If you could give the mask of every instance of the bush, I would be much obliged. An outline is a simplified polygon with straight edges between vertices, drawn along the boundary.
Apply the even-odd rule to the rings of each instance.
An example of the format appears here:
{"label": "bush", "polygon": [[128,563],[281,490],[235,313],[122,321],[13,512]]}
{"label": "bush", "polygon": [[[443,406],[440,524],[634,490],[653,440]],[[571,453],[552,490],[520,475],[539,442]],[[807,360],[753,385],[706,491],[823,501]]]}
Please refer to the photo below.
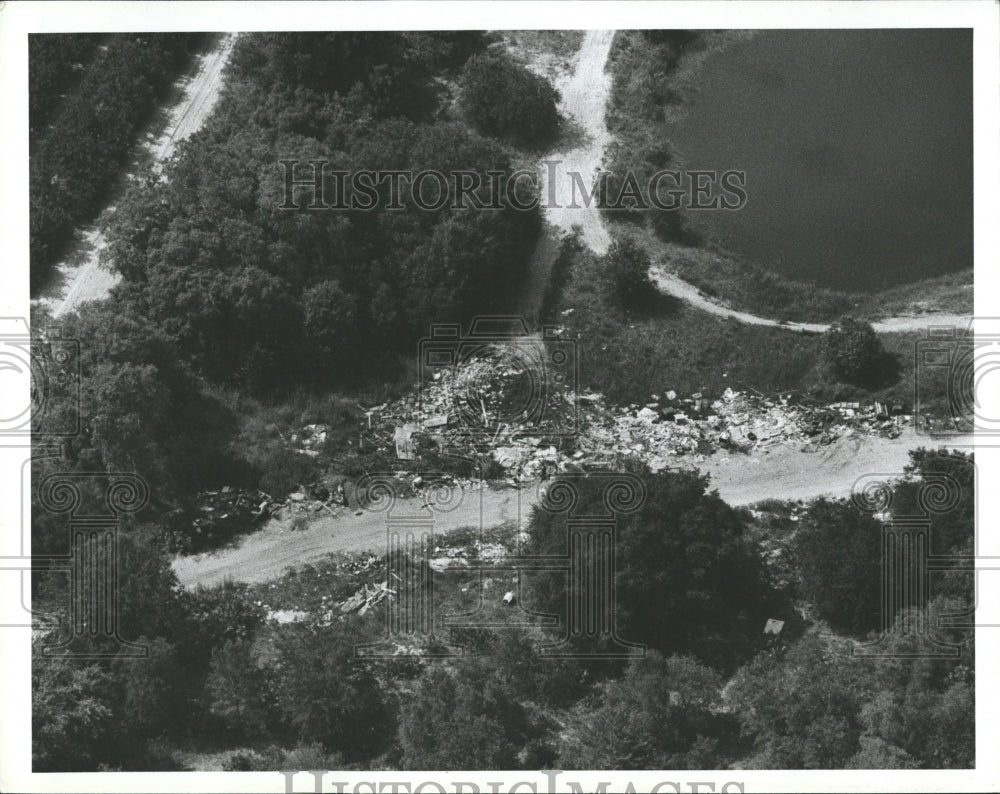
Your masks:
{"label": "bush", "polygon": [[619,299],[625,307],[635,307],[649,298],[653,290],[649,277],[650,259],[645,249],[630,239],[626,238],[612,244],[605,256],[610,280]]}
{"label": "bush", "polygon": [[297,489],[299,485],[307,485],[315,479],[318,469],[316,461],[282,444],[274,444],[257,463],[261,470],[259,489],[277,499],[281,498]]}
{"label": "bush", "polygon": [[814,603],[820,616],[828,621],[833,628],[860,635],[878,626],[882,607],[880,591],[882,554],[881,541],[881,525],[876,519],[859,511],[854,505],[846,501],[833,502],[821,499],[811,505],[802,522],[795,540],[795,549],[799,561],[802,594]]}
{"label": "bush", "polygon": [[824,359],[834,372],[848,381],[855,382],[869,378],[877,372],[878,365],[885,353],[881,342],[870,324],[856,320],[850,317],[845,317],[832,324],[824,337],[823,345]]}
{"label": "bush", "polygon": [[461,82],[461,107],[466,117],[481,133],[525,144],[541,144],[557,132],[559,121],[557,108],[558,92],[544,79],[534,74],[505,55],[494,53],[483,53],[470,58],[463,71]]}

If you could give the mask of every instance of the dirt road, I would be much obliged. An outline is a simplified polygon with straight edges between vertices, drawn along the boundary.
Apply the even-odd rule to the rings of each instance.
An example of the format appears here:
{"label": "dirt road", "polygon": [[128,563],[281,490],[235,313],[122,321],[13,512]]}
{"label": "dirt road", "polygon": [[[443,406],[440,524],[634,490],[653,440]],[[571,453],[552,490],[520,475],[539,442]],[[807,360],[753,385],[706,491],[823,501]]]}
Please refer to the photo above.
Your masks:
{"label": "dirt road", "polygon": [[791,447],[778,447],[764,454],[734,455],[721,451],[715,453],[698,467],[710,476],[712,487],[717,488],[721,497],[731,505],[747,505],[770,498],[807,500],[821,496],[847,497],[858,477],[870,474],[901,474],[909,461],[909,452],[922,446],[930,448],[944,447],[970,451],[974,442],[972,436],[955,436],[944,441],[919,435],[910,427],[896,439],[858,435],[846,436],[813,452]]}
{"label": "dirt road", "polygon": [[[236,34],[220,34],[207,51],[198,56],[190,72],[173,87],[178,97],[166,113],[161,113],[153,123],[153,129],[147,130],[139,159],[143,164],[150,163],[157,174],[178,143],[199,129],[211,113],[222,85],[222,73],[235,42]],[[100,253],[106,247],[106,240],[101,231],[102,220],[98,219],[88,227],[76,232],[63,261],[56,266],[57,274],[49,294],[39,295],[38,302],[49,306],[55,318],[73,310],[83,303],[103,298],[117,282],[119,276],[99,266]],[[114,211],[112,205],[105,212]]]}
{"label": "dirt road", "polygon": [[[610,96],[611,80],[605,69],[615,31],[588,31],[572,64],[572,71],[555,84],[561,95],[559,109],[568,126],[567,137],[569,145],[549,154],[541,164],[542,192],[546,205],[545,220],[567,234],[576,226],[580,227],[583,241],[596,253],[604,253],[611,241],[595,202],[586,207],[581,191],[589,191],[602,161],[604,152],[611,139],[605,121],[606,106]],[[572,174],[579,174],[581,181],[574,196]]]}
{"label": "dirt road", "polygon": [[[919,436],[910,428],[897,439],[866,436],[844,437],[814,453],[790,447],[777,447],[768,452],[743,455],[718,452],[701,462],[678,460],[679,465],[697,468],[711,476],[711,484],[725,501],[734,506],[751,504],[771,497],[808,500],[820,496],[848,497],[857,478],[867,474],[901,474],[909,459],[909,451],[921,446],[969,449],[972,437],[956,437],[943,442]],[[272,521],[264,529],[246,537],[236,547],[175,560],[173,568],[183,586],[216,585],[228,580],[253,583],[278,578],[288,568],[304,565],[336,552],[383,551],[386,543],[385,514],[368,512],[356,517],[352,511],[337,517],[328,516],[318,519],[306,529],[292,532],[284,522]],[[521,489],[467,491],[463,502],[453,511],[436,517],[435,531],[442,534],[457,528],[482,525],[488,527],[519,518],[526,521],[536,500],[536,488],[530,484]],[[415,498],[401,502],[399,512],[412,515],[429,515]]]}
{"label": "dirt road", "polygon": [[[560,113],[568,122],[568,132],[564,137],[568,143],[547,155],[539,165],[544,203],[558,205],[545,207],[545,219],[558,233],[567,234],[575,227],[580,227],[582,240],[594,253],[605,254],[611,239],[595,201],[590,207],[584,206],[581,190],[590,190],[594,176],[601,167],[605,150],[612,140],[606,126],[606,110],[611,88],[611,77],[605,70],[615,31],[588,31],[568,73],[554,83],[561,93]],[[717,316],[731,317],[745,324],[776,327],[802,332],[824,332],[830,325],[821,323],[788,323],[732,309],[707,297],[674,274],[666,272],[661,265],[651,268],[650,277],[661,291]],[[930,324],[967,326],[970,315],[929,314],[921,316],[903,316],[887,318],[872,324],[875,330],[882,333],[922,331]],[[537,297],[544,293],[544,284],[558,247],[550,229],[537,248],[530,267],[529,284],[525,294]],[[579,174],[582,181],[574,195],[573,173]]]}
{"label": "dirt road", "polygon": [[[181,583],[187,587],[219,584],[228,579],[244,582],[259,582],[279,577],[286,568],[299,566],[313,562],[333,552],[384,551],[386,543],[386,513],[366,512],[359,516],[351,509],[337,517],[327,515],[316,520],[304,530],[290,531],[284,522],[272,521],[262,530],[245,537],[238,546],[206,554],[177,558],[172,565]],[[518,490],[511,488],[466,491],[460,504],[454,510],[435,516],[435,532],[444,533],[464,526],[495,526],[521,517],[525,519],[536,497],[536,488],[530,485]],[[392,516],[430,516],[430,512],[415,498],[399,501]]]}
{"label": "dirt road", "polygon": [[[660,291],[684,301],[704,311],[718,316],[735,319],[742,323],[761,326],[779,327],[792,331],[821,333],[829,329],[829,324],[817,323],[787,322],[783,323],[775,320],[732,309],[707,297],[692,285],[684,281],[674,274],[666,272],[662,266],[654,265],[650,271],[650,278]],[[971,314],[965,315],[939,313],[913,316],[900,316],[883,319],[872,323],[874,330],[881,333],[925,331],[929,325],[967,327],[971,319]]]}

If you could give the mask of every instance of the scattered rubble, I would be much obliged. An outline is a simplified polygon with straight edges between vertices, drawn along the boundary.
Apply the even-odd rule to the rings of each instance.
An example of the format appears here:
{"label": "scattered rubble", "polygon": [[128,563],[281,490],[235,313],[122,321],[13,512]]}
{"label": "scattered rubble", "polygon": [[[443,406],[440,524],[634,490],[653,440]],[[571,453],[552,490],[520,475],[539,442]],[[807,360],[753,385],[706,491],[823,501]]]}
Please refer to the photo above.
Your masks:
{"label": "scattered rubble", "polygon": [[397,591],[388,587],[388,582],[384,581],[370,586],[366,583],[350,597],[339,604],[340,613],[356,612],[361,615],[365,614],[372,608],[387,598],[395,596]]}
{"label": "scattered rubble", "polygon": [[205,491],[197,494],[197,515],[192,521],[195,547],[229,537],[240,531],[264,521],[270,516],[273,508],[273,500],[268,494],[254,490],[246,490],[225,486],[219,490]]}
{"label": "scattered rubble", "polygon": [[328,425],[322,424],[310,424],[291,434],[288,440],[297,452],[313,457],[318,457],[322,445],[326,442],[329,429]]}
{"label": "scattered rubble", "polygon": [[[776,398],[728,388],[714,400],[701,391],[684,398],[670,388],[650,396],[650,402],[618,408],[607,405],[600,393],[572,391],[547,385],[526,394],[524,366],[519,369],[511,357],[498,356],[477,358],[465,368],[437,370],[418,395],[365,410],[366,420],[377,434],[375,416],[391,426],[397,460],[409,461],[420,457],[420,440],[440,449],[458,450],[471,458],[486,455],[494,461],[510,484],[551,477],[561,471],[613,466],[626,458],[637,458],[655,472],[681,463],[680,458],[700,460],[718,450],[765,453],[779,444],[815,449],[855,433],[898,436],[911,417],[903,414],[903,404],[843,402],[830,405],[816,404],[799,394],[786,394]],[[390,440],[383,435],[379,449],[391,450]]]}

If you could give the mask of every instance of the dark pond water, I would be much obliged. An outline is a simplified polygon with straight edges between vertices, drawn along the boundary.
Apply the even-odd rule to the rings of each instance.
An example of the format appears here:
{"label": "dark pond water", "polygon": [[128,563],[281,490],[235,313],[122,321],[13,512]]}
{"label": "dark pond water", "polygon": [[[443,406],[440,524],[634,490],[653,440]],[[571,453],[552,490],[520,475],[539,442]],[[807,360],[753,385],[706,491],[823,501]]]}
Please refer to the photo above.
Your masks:
{"label": "dark pond water", "polygon": [[969,30],[767,30],[707,58],[695,80],[696,89],[689,112],[672,127],[672,141],[687,168],[745,169],[749,201],[743,211],[692,213],[695,226],[743,256],[793,277],[848,290],[887,286],[972,266],[972,35]]}

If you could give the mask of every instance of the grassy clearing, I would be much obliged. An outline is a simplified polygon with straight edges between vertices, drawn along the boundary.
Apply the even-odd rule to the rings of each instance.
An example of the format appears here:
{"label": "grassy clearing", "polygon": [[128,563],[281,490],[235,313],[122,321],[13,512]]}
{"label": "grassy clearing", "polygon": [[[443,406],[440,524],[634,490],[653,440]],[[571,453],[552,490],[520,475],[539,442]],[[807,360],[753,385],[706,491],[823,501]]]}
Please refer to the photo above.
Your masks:
{"label": "grassy clearing", "polygon": [[622,403],[645,403],[651,395],[672,389],[683,395],[699,391],[713,397],[728,387],[738,390],[751,389],[768,394],[793,391],[805,392],[821,401],[895,399],[912,402],[914,389],[913,346],[919,334],[883,335],[891,376],[881,383],[864,386],[839,382],[822,364],[821,335],[751,326],[709,315],[674,299],[663,296],[655,298],[642,311],[623,311],[613,294],[601,258],[576,247],[555,314],[566,329],[566,335],[578,341],[581,388],[602,391],[612,400]]}

